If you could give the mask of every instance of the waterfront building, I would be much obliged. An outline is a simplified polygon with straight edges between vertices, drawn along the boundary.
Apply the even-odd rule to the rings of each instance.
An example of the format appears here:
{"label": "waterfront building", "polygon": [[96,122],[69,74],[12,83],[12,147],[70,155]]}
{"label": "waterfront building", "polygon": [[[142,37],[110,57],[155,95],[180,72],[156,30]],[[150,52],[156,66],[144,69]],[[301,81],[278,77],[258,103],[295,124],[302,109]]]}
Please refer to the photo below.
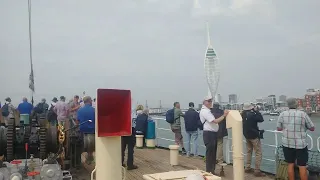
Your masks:
{"label": "waterfront building", "polygon": [[230,94],[229,97],[229,102],[230,104],[234,104],[238,103],[238,99],[236,94]]}
{"label": "waterfront building", "polygon": [[305,107],[306,111],[311,112],[318,112],[320,109],[320,93],[319,89],[307,89],[307,91],[305,95]]}
{"label": "waterfront building", "polygon": [[274,110],[276,107],[276,96],[274,95],[269,95],[268,98],[270,99],[270,103],[268,104],[271,104],[273,107]]}
{"label": "waterfront building", "polygon": [[287,105],[286,101],[277,101],[276,105],[278,108],[287,107]]}
{"label": "waterfront building", "polygon": [[284,102],[286,102],[287,98],[287,96],[285,95],[280,95],[279,97],[279,101]]}
{"label": "waterfront building", "polygon": [[222,96],[219,94],[217,94],[215,98],[215,102],[221,103],[222,101]]}

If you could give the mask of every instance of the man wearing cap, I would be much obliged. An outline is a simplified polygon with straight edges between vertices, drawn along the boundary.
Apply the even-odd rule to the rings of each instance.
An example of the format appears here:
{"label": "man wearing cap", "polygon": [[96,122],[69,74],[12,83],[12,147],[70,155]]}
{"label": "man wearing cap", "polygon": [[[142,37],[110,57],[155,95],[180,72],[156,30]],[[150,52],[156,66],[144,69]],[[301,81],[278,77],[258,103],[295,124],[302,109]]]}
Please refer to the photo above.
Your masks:
{"label": "man wearing cap", "polygon": [[202,107],[200,113],[200,118],[201,122],[203,125],[203,140],[206,147],[206,171],[210,173],[215,174],[216,155],[217,147],[217,133],[219,129],[219,123],[224,120],[228,113],[228,111],[224,111],[224,113],[221,117],[217,118],[215,118],[210,109],[212,106],[212,97],[209,97],[209,96],[204,98]]}
{"label": "man wearing cap", "polygon": [[[245,103],[243,107],[243,110],[241,115],[243,120],[243,134],[246,139],[247,149],[247,157],[245,171],[247,173],[251,173],[253,172],[256,177],[261,177],[265,176],[265,174],[261,172],[260,167],[262,159],[261,139],[260,132],[258,125],[258,123],[260,123],[264,121],[264,120],[260,112],[254,110],[254,106],[250,103]],[[254,171],[251,167],[251,162],[253,149],[255,152],[255,167]]]}
{"label": "man wearing cap", "polygon": [[46,103],[46,99],[44,98],[42,98],[40,103],[38,103],[34,109],[34,110],[37,114],[39,117],[46,117],[48,109],[49,109],[49,105]]}
{"label": "man wearing cap", "polygon": [[315,127],[313,123],[309,117],[306,113],[297,109],[297,100],[294,98],[288,98],[287,102],[289,109],[281,113],[279,117],[278,116],[277,129],[278,131],[282,131],[282,139],[283,151],[285,160],[288,164],[288,180],[295,180],[295,176],[294,167],[296,162],[299,167],[300,180],[308,180],[308,174],[306,166],[308,161],[308,152],[307,135],[306,130],[314,131]]}
{"label": "man wearing cap", "polygon": [[47,120],[53,124],[53,125],[57,123],[57,115],[54,111],[54,108],[56,104],[58,101],[58,100],[55,96],[52,100],[51,104],[49,108],[47,116]]}

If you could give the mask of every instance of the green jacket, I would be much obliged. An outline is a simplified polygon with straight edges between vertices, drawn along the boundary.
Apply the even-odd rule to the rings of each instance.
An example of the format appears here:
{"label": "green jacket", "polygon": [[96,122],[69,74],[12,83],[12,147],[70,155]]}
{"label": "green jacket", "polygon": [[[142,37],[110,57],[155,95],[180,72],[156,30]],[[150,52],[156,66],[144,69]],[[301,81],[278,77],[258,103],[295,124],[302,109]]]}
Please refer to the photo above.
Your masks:
{"label": "green jacket", "polygon": [[181,129],[181,117],[185,116],[184,115],[181,110],[181,109],[174,108],[174,120],[175,120],[173,124],[171,124],[171,129]]}

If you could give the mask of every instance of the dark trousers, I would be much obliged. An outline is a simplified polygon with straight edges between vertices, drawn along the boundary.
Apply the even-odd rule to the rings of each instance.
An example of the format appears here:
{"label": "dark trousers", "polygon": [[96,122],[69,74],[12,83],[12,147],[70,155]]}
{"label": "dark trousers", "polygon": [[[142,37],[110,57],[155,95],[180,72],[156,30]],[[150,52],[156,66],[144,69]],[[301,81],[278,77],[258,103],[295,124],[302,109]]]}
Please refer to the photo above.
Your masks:
{"label": "dark trousers", "polygon": [[121,140],[122,144],[122,164],[124,164],[124,161],[125,151],[128,146],[127,166],[128,167],[132,167],[133,165],[133,158],[135,142],[135,132],[133,129],[131,136],[122,136]]}
{"label": "dark trousers", "polygon": [[216,158],[217,144],[217,134],[216,132],[208,131],[203,131],[203,140],[206,147],[206,171],[210,173],[214,174],[216,162]]}

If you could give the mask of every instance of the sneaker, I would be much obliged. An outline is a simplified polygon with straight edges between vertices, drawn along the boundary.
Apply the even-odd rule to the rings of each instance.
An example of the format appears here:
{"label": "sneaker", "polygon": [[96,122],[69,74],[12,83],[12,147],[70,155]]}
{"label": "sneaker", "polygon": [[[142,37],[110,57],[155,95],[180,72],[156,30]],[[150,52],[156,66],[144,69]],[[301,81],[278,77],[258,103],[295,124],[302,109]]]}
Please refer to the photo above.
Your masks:
{"label": "sneaker", "polygon": [[129,167],[128,165],[127,170],[133,170],[138,168],[138,166],[134,165],[130,166]]}
{"label": "sneaker", "polygon": [[182,154],[187,154],[187,153],[185,149],[186,148],[182,148]]}
{"label": "sneaker", "polygon": [[245,168],[245,173],[251,173],[255,171],[251,168]]}
{"label": "sneaker", "polygon": [[255,171],[254,174],[254,176],[259,177],[265,177],[266,175],[267,174],[260,172],[262,171]]}

